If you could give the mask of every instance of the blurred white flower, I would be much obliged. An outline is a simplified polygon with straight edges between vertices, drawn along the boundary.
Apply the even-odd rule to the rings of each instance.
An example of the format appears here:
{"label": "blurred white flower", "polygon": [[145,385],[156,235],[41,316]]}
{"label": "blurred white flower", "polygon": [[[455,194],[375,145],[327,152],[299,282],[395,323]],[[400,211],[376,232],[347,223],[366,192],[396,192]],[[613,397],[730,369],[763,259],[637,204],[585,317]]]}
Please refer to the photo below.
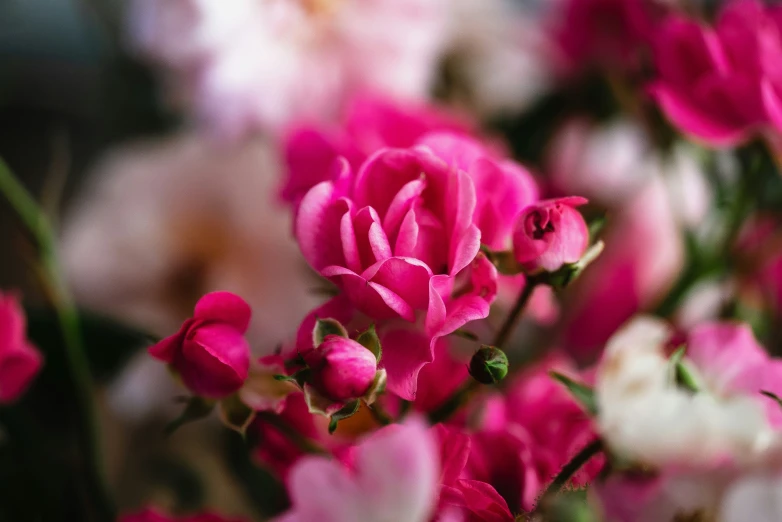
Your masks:
{"label": "blurred white flower", "polygon": [[229,2],[206,0],[133,0],[129,15],[131,44],[162,66],[173,92],[221,137],[234,137],[256,129],[282,130],[294,119],[326,119],[336,116],[347,101],[358,92],[369,91],[392,97],[419,99],[428,95],[447,35],[446,0],[233,0]]}
{"label": "blurred white flower", "polygon": [[772,443],[774,436],[761,403],[754,397],[744,394],[720,396],[710,390],[694,393],[678,388],[672,376],[671,367],[663,349],[673,333],[663,321],[642,316],[623,327],[609,341],[597,375],[595,388],[599,411],[598,424],[605,441],[617,453],[652,466],[663,468],[669,466],[690,467],[716,465],[727,460],[731,462],[747,462],[753,460]]}

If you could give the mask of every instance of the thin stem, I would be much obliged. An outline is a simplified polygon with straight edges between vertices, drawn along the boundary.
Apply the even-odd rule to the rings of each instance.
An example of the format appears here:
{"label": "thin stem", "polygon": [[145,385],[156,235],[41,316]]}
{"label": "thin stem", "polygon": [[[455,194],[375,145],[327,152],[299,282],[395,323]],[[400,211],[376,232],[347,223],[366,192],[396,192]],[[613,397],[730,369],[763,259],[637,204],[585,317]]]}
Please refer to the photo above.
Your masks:
{"label": "thin stem", "polygon": [[524,287],[497,334],[492,345],[498,348],[503,349],[513,331],[522,312],[536,287],[540,282],[538,278],[533,276],[528,276]]}
{"label": "thin stem", "polygon": [[45,215],[26,189],[21,185],[4,162],[0,159],[0,189],[31,233],[38,245],[43,283],[49,292],[62,331],[68,364],[74,387],[79,443],[82,455],[88,495],[95,505],[97,520],[112,522],[116,519],[116,511],[104,479],[93,401],[92,381],[87,359],[82,342],[78,313],[60,271],[57,256],[55,235]]}
{"label": "thin stem", "polygon": [[301,450],[305,453],[318,454],[328,454],[329,452],[321,446],[307,437],[303,436],[300,432],[293,428],[279,416],[270,412],[258,412],[257,418],[268,424],[276,429],[285,436]]}
{"label": "thin stem", "polygon": [[540,498],[541,500],[550,496],[560,491],[580,468],[586,464],[591,458],[603,450],[603,444],[600,439],[596,439],[584,448],[569,462],[563,467],[543,493]]}

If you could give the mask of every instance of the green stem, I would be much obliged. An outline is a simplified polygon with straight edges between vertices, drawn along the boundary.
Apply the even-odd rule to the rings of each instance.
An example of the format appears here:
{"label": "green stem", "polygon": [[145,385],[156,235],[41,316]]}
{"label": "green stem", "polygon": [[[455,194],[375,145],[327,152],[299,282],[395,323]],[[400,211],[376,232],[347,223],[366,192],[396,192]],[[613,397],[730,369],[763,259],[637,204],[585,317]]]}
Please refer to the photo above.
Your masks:
{"label": "green stem", "polygon": [[539,279],[533,276],[528,276],[524,287],[497,334],[492,345],[498,348],[503,349],[513,331],[520,316],[531,296],[536,286],[540,283]]}
{"label": "green stem", "polygon": [[7,165],[0,159],[0,189],[32,235],[38,245],[44,285],[49,292],[63,335],[67,361],[74,388],[78,431],[78,441],[83,461],[88,498],[94,503],[96,520],[112,522],[116,519],[116,511],[105,481],[102,465],[93,398],[92,381],[87,359],[82,342],[78,313],[60,271],[57,256],[55,235],[45,215],[28,192],[13,175]]}
{"label": "green stem", "polygon": [[596,439],[584,448],[569,462],[565,465],[555,477],[551,483],[540,497],[541,500],[555,494],[561,490],[582,466],[583,466],[594,456],[603,450],[603,444],[600,439]]}

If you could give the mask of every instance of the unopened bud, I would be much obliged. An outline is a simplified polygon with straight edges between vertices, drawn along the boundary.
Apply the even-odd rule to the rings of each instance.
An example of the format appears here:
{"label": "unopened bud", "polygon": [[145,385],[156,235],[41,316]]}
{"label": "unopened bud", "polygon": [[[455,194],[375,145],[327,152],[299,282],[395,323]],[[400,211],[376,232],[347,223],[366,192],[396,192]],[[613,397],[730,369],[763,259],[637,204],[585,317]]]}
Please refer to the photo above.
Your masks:
{"label": "unopened bud", "polygon": [[483,345],[473,356],[470,363],[470,373],[475,380],[483,384],[495,384],[502,380],[508,374],[508,359],[504,352],[497,347]]}

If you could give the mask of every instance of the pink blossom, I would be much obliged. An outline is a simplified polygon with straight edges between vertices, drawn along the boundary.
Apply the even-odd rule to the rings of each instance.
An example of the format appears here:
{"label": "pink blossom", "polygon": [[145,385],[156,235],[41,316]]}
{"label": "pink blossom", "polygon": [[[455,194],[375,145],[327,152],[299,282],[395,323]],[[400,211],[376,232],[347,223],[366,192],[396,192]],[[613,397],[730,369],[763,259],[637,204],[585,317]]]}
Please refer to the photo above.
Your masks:
{"label": "pink blossom", "polygon": [[240,389],[248,375],[250,363],[250,347],[244,336],[248,327],[251,315],[251,309],[243,299],[229,292],[215,292],[204,295],[196,304],[193,317],[185,321],[177,333],[161,341],[149,349],[149,353],[154,357],[168,363],[179,375],[187,387],[195,393],[203,396],[219,398],[230,394]]}
{"label": "pink blossom", "polygon": [[31,344],[26,338],[26,320],[24,312],[14,295],[0,293],[0,404],[8,404],[17,401],[28,388],[40,370],[43,363],[43,357],[36,347]]}
{"label": "pink blossom", "polygon": [[292,506],[288,513],[276,519],[280,522],[427,522],[433,514],[437,500],[439,467],[436,440],[425,426],[416,420],[403,424],[386,426],[357,444],[351,454],[350,465],[326,457],[314,456],[303,457],[292,468],[288,482]]}
{"label": "pink blossom", "polygon": [[159,65],[168,83],[169,93],[220,136],[232,138],[256,130],[284,130],[290,122],[303,118],[322,120],[334,118],[355,93],[370,91],[400,99],[422,99],[427,96],[436,70],[435,63],[443,49],[446,36],[446,5],[439,0],[358,0],[314,2],[238,0],[220,8],[208,0],[177,0],[161,3],[148,0],[135,0],[131,5],[129,24],[132,42],[151,61]]}
{"label": "pink blossom", "polygon": [[778,7],[766,7],[754,0],[742,0],[725,4],[713,28],[683,17],[671,16],[663,25],[656,40],[655,57],[659,78],[651,85],[651,92],[670,120],[684,132],[712,146],[732,146],[745,141],[765,125],[772,124],[779,128],[782,121],[782,77],[777,66],[782,57],[782,12]]}
{"label": "pink blossom", "polygon": [[575,207],[588,203],[586,199],[578,197],[570,197],[543,201],[528,206],[518,217],[513,235],[513,248],[516,261],[528,272],[544,271],[554,272],[567,263],[574,263],[580,259],[589,244],[589,232],[585,221]]}
{"label": "pink blossom", "polygon": [[304,358],[312,373],[310,382],[318,393],[334,401],[346,401],[362,397],[367,391],[375,378],[377,370],[377,361],[374,354],[356,341],[335,335],[328,335],[322,344],[306,354]]}
{"label": "pink blossom", "polygon": [[170,516],[154,508],[146,508],[146,509],[133,513],[126,514],[119,517],[119,522],[244,522],[245,519],[225,517],[209,512],[191,515],[176,517]]}

